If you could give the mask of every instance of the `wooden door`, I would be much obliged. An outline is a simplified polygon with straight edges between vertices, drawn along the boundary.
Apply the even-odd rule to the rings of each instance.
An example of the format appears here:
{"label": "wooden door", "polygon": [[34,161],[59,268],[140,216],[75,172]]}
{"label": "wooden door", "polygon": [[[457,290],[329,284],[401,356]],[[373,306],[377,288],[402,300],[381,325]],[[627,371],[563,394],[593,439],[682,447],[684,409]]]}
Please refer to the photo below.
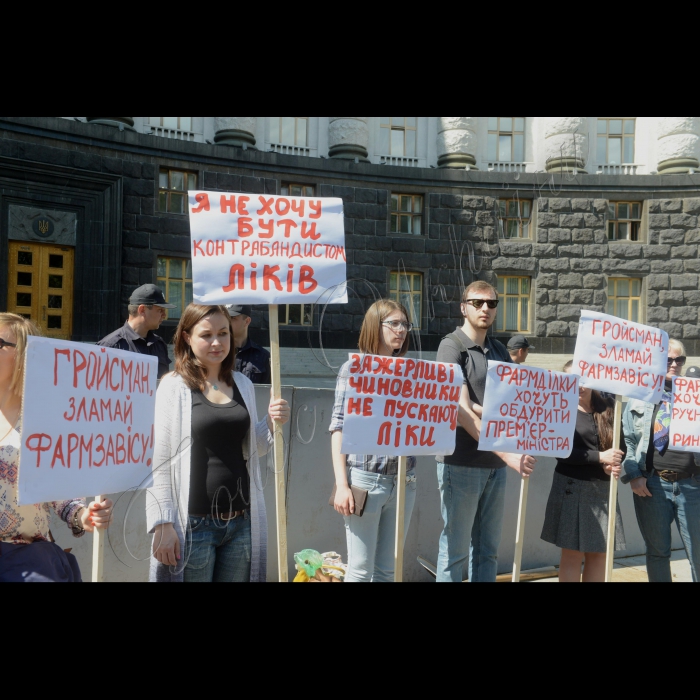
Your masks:
{"label": "wooden door", "polygon": [[8,311],[30,318],[39,326],[47,337],[69,340],[72,334],[73,306],[74,249],[65,247],[19,242],[10,242],[10,256],[8,298]]}

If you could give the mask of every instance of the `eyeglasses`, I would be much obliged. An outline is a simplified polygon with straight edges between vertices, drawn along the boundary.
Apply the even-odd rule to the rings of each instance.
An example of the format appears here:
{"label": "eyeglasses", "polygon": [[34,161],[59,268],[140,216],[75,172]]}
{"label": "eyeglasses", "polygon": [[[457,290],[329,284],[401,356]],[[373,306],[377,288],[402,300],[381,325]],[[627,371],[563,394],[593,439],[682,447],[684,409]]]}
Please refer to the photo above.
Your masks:
{"label": "eyeglasses", "polygon": [[397,321],[391,321],[389,322],[383,322],[382,325],[389,327],[393,331],[398,332],[403,329],[410,333],[414,328],[414,324]]}
{"label": "eyeglasses", "polygon": [[4,347],[15,348],[18,346],[16,344],[10,343],[1,338],[0,339],[0,350],[6,348]]}
{"label": "eyeglasses", "polygon": [[670,367],[674,364],[678,365],[680,367],[686,366],[685,365],[687,361],[687,357],[683,356],[676,358],[668,358],[668,366]]}
{"label": "eyeglasses", "polygon": [[485,304],[487,305],[490,310],[494,310],[498,308],[500,300],[473,300],[467,300],[463,303],[471,305],[478,310],[482,309]]}

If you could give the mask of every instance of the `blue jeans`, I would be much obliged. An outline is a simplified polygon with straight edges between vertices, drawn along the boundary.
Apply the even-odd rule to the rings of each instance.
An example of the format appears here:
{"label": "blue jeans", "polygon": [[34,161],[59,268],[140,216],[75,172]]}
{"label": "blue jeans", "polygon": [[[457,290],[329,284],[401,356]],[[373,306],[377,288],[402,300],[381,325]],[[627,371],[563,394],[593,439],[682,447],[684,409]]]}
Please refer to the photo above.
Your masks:
{"label": "blue jeans", "polygon": [[184,574],[184,583],[250,583],[252,540],[249,513],[227,523],[209,516],[205,518],[189,517],[191,532],[191,546],[188,538],[186,553],[188,558]]}
{"label": "blue jeans", "polygon": [[655,473],[648,479],[647,487],[653,498],[642,498],[635,495],[634,500],[638,522],[647,547],[647,566],[650,583],[671,583],[672,526],[675,521],[682,538],[690,564],[694,582],[700,582],[700,475],[673,484],[666,482]]}
{"label": "blue jeans", "polygon": [[498,553],[502,535],[507,477],[505,468],[494,470],[452,466],[438,463],[438,478],[441,497],[444,528],[440,541],[440,552],[437,566],[439,583],[463,583],[466,565],[469,560],[469,580],[473,583],[496,583],[498,569]]}
{"label": "blue jeans", "polygon": [[[395,556],[397,505],[397,488],[398,478],[394,476],[385,476],[353,469],[349,472],[349,481],[352,485],[370,492],[363,517],[350,516],[345,518],[348,552],[348,563],[349,569],[345,583],[393,583],[395,579]],[[405,518],[405,533],[407,536],[416,500],[416,478],[413,471],[409,471],[406,495]]]}

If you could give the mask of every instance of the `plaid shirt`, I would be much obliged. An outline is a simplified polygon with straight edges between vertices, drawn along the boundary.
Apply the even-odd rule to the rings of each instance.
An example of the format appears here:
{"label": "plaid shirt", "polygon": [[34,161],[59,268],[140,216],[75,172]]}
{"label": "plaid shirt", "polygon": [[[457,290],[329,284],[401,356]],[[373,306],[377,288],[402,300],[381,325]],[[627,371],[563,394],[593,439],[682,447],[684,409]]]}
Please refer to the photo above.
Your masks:
{"label": "plaid shirt", "polygon": [[[386,456],[361,455],[347,455],[347,465],[349,469],[356,469],[381,475],[394,476],[398,474],[399,457]],[[338,378],[332,419],[329,431],[332,433],[343,430],[345,414],[345,399],[349,375],[350,361],[341,368]],[[417,461],[415,457],[408,457],[408,471],[415,469]]]}

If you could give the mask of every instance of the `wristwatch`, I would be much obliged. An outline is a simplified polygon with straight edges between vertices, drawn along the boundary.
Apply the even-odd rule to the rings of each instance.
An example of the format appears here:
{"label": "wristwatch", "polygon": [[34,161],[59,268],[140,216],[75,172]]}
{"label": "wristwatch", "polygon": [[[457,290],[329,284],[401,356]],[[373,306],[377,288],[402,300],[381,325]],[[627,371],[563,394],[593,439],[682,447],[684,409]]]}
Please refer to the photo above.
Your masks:
{"label": "wristwatch", "polygon": [[80,507],[76,512],[72,520],[71,527],[73,534],[76,536],[83,534],[85,530],[81,522],[80,516],[85,509],[85,507]]}

